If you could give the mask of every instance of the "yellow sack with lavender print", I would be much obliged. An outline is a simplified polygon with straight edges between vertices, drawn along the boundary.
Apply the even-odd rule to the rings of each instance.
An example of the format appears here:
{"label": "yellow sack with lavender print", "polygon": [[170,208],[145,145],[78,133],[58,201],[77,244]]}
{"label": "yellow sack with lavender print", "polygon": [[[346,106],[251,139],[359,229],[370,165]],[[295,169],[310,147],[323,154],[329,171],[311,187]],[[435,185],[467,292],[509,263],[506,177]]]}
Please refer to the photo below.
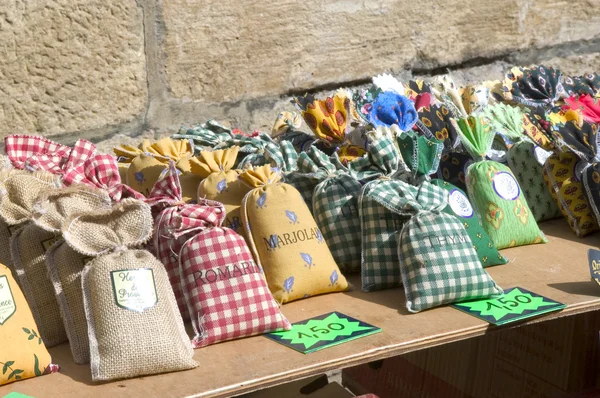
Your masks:
{"label": "yellow sack with lavender print", "polygon": [[51,358],[39,335],[38,329],[24,296],[8,268],[0,263],[0,385],[6,384],[58,371],[58,366],[51,364]]}
{"label": "yellow sack with lavender print", "polygon": [[257,262],[262,266],[270,289],[277,302],[284,303],[315,295],[346,290],[349,284],[341,273],[315,221],[298,190],[290,185],[280,182],[280,175],[271,170],[270,165],[244,171],[240,176],[244,182],[253,188],[244,198],[242,205],[242,222],[246,229],[249,245]]}
{"label": "yellow sack with lavender print", "polygon": [[484,161],[485,155],[491,146],[495,135],[487,121],[482,117],[470,117],[466,119],[452,119],[464,145],[476,162],[467,168],[467,187],[469,197],[483,223],[484,228],[498,249],[523,245],[548,242],[540,230],[527,203],[520,186],[512,172],[506,165],[493,161]]}
{"label": "yellow sack with lavender print", "polygon": [[239,179],[239,171],[233,170],[239,151],[239,146],[234,146],[225,150],[205,151],[201,151],[199,156],[190,160],[192,172],[203,179],[198,187],[198,198],[203,198],[220,202],[224,205],[226,212],[226,217],[223,224],[224,226],[244,235],[244,229],[241,222],[240,211],[241,202],[250,189],[250,188]]}
{"label": "yellow sack with lavender print", "polygon": [[193,147],[190,140],[176,140],[166,137],[154,142],[145,139],[136,147],[129,145],[122,145],[113,149],[118,158],[120,164],[119,171],[123,168],[122,164],[129,164],[123,180],[127,185],[148,197],[155,183],[166,170],[170,159],[174,161],[178,170],[182,172],[180,178],[183,200],[187,202],[197,200],[196,193],[201,178],[191,172],[190,159],[193,155]]}

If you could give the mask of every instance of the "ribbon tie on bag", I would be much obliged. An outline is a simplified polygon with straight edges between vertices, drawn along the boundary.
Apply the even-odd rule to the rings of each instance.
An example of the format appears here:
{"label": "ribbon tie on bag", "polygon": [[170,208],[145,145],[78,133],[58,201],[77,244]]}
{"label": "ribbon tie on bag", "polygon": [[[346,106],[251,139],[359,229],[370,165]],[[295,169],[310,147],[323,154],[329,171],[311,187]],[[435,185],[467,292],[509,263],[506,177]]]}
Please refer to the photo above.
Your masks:
{"label": "ribbon tie on bag", "polygon": [[153,207],[154,207],[160,204],[170,206],[172,206],[185,203],[182,197],[182,191],[179,179],[179,173],[181,173],[177,168],[174,161],[169,161],[168,166],[162,175],[154,185],[149,195],[146,199],[146,203]]}
{"label": "ribbon tie on bag", "polygon": [[76,167],[69,169],[63,178],[65,185],[84,184],[93,187],[99,188],[107,192],[110,197],[113,201],[118,202],[125,198],[134,198],[143,200],[144,196],[121,182],[121,178],[118,169],[116,158],[108,154],[101,154],[92,157]]}

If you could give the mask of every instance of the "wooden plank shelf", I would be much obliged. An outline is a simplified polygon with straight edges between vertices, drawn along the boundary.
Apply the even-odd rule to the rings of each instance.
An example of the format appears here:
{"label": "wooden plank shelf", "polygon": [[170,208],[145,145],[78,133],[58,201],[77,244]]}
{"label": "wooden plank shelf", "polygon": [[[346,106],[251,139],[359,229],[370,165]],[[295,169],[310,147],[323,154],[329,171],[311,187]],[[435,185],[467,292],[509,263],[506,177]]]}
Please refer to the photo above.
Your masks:
{"label": "wooden plank shelf", "polygon": [[73,363],[68,344],[50,349],[54,362],[61,365],[61,372],[0,387],[0,398],[13,390],[36,397],[138,396],[143,397],[227,397],[319,374],[329,370],[343,368],[477,336],[507,327],[514,327],[600,309],[600,286],[591,280],[587,263],[587,250],[591,247],[598,248],[600,233],[579,240],[569,229],[564,219],[540,224],[550,241],[546,244],[506,249],[501,252],[510,260],[509,264],[487,268],[489,272],[502,288],[518,286],[567,304],[566,309],[511,326],[495,327],[450,307],[443,307],[412,315],[406,311],[403,289],[396,289],[367,293],[360,292],[360,279],[356,276],[348,278],[355,286],[354,291],[319,296],[283,305],[283,312],[292,323],[335,310],[380,327],[383,332],[306,355],[294,351],[261,336],[227,342],[196,350],[195,357],[200,367],[188,371],[99,384],[92,383],[88,366],[78,366]]}

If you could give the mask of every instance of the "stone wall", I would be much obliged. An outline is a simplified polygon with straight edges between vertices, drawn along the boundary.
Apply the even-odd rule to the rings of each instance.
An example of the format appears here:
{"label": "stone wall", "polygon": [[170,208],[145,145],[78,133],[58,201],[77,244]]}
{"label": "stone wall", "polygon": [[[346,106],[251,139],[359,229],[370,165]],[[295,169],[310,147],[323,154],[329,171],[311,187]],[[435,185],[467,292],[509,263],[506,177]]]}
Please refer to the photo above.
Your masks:
{"label": "stone wall", "polygon": [[327,91],[340,86],[354,86],[366,83],[371,75],[388,71],[407,78],[411,72],[421,77],[450,70],[460,81],[499,78],[511,64],[552,62],[572,73],[600,70],[600,2],[593,0],[560,1],[552,0],[429,0],[309,1],[281,0],[273,2],[254,0],[3,0],[0,5],[0,137],[13,133],[43,134],[68,143],[81,136],[98,142],[111,137],[136,136],[147,130],[162,134],[212,117],[245,130],[269,128],[278,110],[290,109],[289,96],[308,91]]}

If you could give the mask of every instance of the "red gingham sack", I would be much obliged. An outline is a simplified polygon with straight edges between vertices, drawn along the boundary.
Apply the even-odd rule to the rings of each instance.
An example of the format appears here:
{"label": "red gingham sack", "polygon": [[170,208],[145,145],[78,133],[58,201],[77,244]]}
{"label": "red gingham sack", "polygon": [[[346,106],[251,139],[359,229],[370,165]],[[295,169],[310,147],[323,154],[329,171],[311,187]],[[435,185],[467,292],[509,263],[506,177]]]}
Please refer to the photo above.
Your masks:
{"label": "red gingham sack", "polygon": [[201,231],[186,241],[181,249],[179,257],[180,270],[184,284],[183,288],[195,333],[192,344],[197,348],[228,340],[281,330],[289,330],[291,325],[281,312],[277,303],[271,295],[262,270],[255,262],[245,240],[234,231],[221,225],[226,214],[223,205],[218,202],[200,199],[201,212],[196,208],[186,208],[181,210],[177,217],[178,231],[193,229]]}
{"label": "red gingham sack", "polygon": [[154,231],[150,251],[164,264],[183,320],[189,321],[190,317],[182,288],[178,257],[181,246],[190,236],[194,231],[185,232],[174,236],[174,220],[183,209],[197,209],[198,205],[185,204],[182,198],[182,191],[178,176],[179,172],[176,167],[175,163],[171,161],[166,171],[155,184],[146,201],[154,208],[154,213],[158,212],[154,217]]}

